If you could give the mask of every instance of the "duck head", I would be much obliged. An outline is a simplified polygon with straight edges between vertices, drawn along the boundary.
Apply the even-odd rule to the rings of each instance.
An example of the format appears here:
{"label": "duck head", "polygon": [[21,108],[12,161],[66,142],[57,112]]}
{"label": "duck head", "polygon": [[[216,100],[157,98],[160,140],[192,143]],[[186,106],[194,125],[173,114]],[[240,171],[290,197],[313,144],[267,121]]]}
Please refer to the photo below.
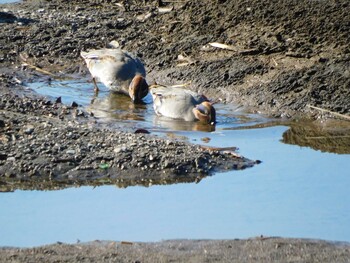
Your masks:
{"label": "duck head", "polygon": [[207,123],[213,125],[216,123],[216,113],[215,109],[210,102],[206,101],[205,101],[200,104],[196,105],[195,109],[194,107],[193,109],[193,113],[195,116],[199,121]]}
{"label": "duck head", "polygon": [[131,82],[129,86],[129,95],[134,103],[141,103],[143,102],[142,99],[147,96],[147,95],[149,91],[149,87],[145,79],[145,78],[140,75],[136,75]]}

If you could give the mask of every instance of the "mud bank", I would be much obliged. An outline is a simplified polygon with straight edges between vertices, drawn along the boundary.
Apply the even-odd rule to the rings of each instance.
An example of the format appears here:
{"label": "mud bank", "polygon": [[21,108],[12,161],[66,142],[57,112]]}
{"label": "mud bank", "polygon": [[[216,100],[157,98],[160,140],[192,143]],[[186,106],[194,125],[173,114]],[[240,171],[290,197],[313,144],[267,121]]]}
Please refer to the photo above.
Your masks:
{"label": "mud bank", "polygon": [[349,262],[350,252],[350,247],[348,243],[333,243],[315,240],[271,238],[260,237],[246,240],[223,240],[219,241],[211,240],[177,240],[149,243],[118,242],[98,241],[87,243],[79,243],[70,245],[61,243],[35,248],[26,249],[12,248],[0,248],[0,258],[2,262],[228,262],[321,262]]}
{"label": "mud bank", "polygon": [[[145,63],[148,73],[149,82],[156,81],[162,83],[182,83],[191,81],[191,89],[200,91],[215,99],[220,98],[226,102],[234,102],[271,115],[288,117],[298,115],[318,116],[320,112],[309,107],[314,106],[347,115],[350,109],[350,58],[349,54],[350,18],[348,1],[287,1],[281,0],[269,3],[262,3],[258,1],[192,1],[164,2],[162,6],[158,6],[158,1],[137,1],[120,3],[116,1],[37,1],[33,0],[18,4],[5,5],[5,12],[1,13],[2,30],[0,34],[0,67],[6,67],[9,76],[18,75],[19,81],[26,81],[40,73],[31,70],[40,68],[48,71],[55,75],[65,76],[72,73],[86,74],[87,70],[79,57],[80,50],[105,47],[111,40],[117,40],[123,48],[139,56]],[[230,45],[224,49],[211,46],[215,42]]]}
{"label": "mud bank", "polygon": [[39,98],[24,94],[18,95],[10,93],[3,93],[0,99],[0,129],[1,133],[0,156],[0,179],[2,191],[12,191],[16,189],[52,189],[70,186],[85,185],[115,184],[121,187],[136,185],[168,184],[183,182],[198,182],[204,177],[219,171],[251,167],[260,161],[251,161],[232,152],[191,145],[180,141],[161,139],[148,134],[140,133],[135,134],[109,129],[100,125],[86,112],[78,108],[74,105],[68,106],[57,101],[53,102],[44,98]]}

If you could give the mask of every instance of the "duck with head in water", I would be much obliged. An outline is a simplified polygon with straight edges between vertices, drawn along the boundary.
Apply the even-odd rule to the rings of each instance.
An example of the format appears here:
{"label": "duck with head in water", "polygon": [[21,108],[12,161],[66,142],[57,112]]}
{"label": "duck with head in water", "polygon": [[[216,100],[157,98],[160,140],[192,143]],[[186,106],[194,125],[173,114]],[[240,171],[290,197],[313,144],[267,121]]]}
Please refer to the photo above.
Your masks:
{"label": "duck with head in water", "polygon": [[88,68],[92,76],[96,92],[98,92],[98,87],[96,83],[96,79],[101,82],[112,91],[129,95],[134,103],[142,103],[142,99],[148,95],[149,88],[145,79],[146,73],[144,66],[138,58],[135,58],[125,51],[114,45],[113,48],[107,48],[92,50],[86,52],[82,51],[81,55],[85,61]]}
{"label": "duck with head in water", "polygon": [[205,96],[197,93],[193,91],[187,89],[176,87],[170,87],[159,85],[151,85],[150,88],[150,92],[153,98],[153,106],[155,113],[159,116],[163,116],[175,119],[182,119],[186,121],[194,121],[198,120],[202,122],[214,125],[216,121],[216,113],[215,109]]}

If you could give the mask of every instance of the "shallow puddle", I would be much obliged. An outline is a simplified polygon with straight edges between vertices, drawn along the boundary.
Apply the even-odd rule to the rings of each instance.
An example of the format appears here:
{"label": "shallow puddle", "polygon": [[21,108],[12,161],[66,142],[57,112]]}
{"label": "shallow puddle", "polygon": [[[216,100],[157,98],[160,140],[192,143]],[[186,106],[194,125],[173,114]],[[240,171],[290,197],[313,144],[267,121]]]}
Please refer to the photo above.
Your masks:
{"label": "shallow puddle", "polygon": [[[104,240],[157,241],[165,239],[187,238],[196,239],[224,239],[245,238],[262,235],[271,236],[315,238],[350,242],[350,197],[348,193],[350,182],[350,161],[349,154],[337,154],[289,144],[283,143],[282,140],[291,143],[292,134],[285,134],[291,129],[285,125],[273,125],[269,119],[256,115],[246,114],[233,106],[216,104],[218,123],[214,129],[209,126],[157,118],[153,112],[152,105],[133,106],[127,97],[112,95],[104,89],[91,106],[93,95],[92,84],[81,81],[71,81],[58,83],[38,83],[30,85],[39,93],[56,97],[61,96],[64,103],[68,104],[73,101],[90,108],[101,121],[129,129],[145,128],[160,136],[170,136],[185,139],[191,142],[220,147],[235,146],[239,147],[239,153],[248,158],[263,160],[261,164],[249,169],[218,174],[208,177],[196,184],[180,184],[145,187],[138,186],[123,188],[111,186],[70,188],[57,191],[18,191],[0,194],[0,224],[5,227],[0,228],[0,246],[36,246],[60,241],[74,243],[78,241]],[[342,135],[342,147],[347,151],[350,145],[346,145],[346,135]],[[257,126],[270,126],[261,129]]]}
{"label": "shallow puddle", "polygon": [[160,117],[156,116],[153,110],[151,96],[147,97],[145,105],[136,105],[132,103],[129,97],[123,95],[110,92],[100,84],[100,90],[97,96],[95,96],[92,83],[89,83],[85,80],[68,80],[66,81],[54,82],[48,81],[38,82],[29,84],[30,88],[43,95],[52,97],[54,99],[61,97],[63,103],[68,104],[75,102],[92,112],[101,122],[107,123],[111,126],[127,129],[146,128],[151,132],[158,132],[163,131],[167,132],[176,131],[200,131],[211,132],[226,129],[232,129],[244,126],[250,126],[271,121],[257,114],[249,114],[242,112],[239,108],[232,105],[215,104],[217,115],[217,125],[214,126],[202,124],[198,122],[189,122]]}

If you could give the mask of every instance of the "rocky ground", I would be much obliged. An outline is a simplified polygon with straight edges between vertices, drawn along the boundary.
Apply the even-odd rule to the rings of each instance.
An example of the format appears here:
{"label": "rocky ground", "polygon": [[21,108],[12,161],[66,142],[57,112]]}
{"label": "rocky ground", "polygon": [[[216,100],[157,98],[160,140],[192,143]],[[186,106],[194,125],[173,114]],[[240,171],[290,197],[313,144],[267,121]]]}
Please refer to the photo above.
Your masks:
{"label": "rocky ground", "polygon": [[[259,163],[239,156],[232,151],[205,148],[174,140],[161,139],[145,133],[136,134],[124,131],[113,131],[97,122],[96,118],[75,105],[64,105],[60,101],[42,98],[25,89],[25,83],[39,79],[65,78],[71,75],[85,77],[89,73],[79,55],[81,50],[105,47],[111,40],[117,40],[122,47],[140,57],[147,67],[147,81],[165,84],[190,83],[189,88],[204,93],[209,97],[229,103],[234,102],[253,112],[260,112],[270,116],[296,119],[328,117],[342,119],[342,144],[337,140],[330,148],[341,148],[341,153],[348,152],[350,97],[350,4],[348,0],[302,1],[228,1],[224,0],[174,1],[57,0],[53,1],[28,0],[21,3],[2,5],[0,12],[0,191],[11,191],[17,189],[53,189],[78,185],[116,184],[122,187],[139,184],[146,185],[197,181],[220,170],[248,168]],[[64,261],[69,262],[82,261],[157,262],[177,261],[196,262],[210,261],[233,262],[251,261],[262,262],[280,261],[291,262],[349,262],[349,246],[303,240],[275,239],[228,241],[173,241],[150,244],[117,245],[94,243],[87,245],[56,245],[32,249],[1,249],[0,256],[3,262],[33,261],[37,262]],[[301,133],[313,134],[303,124],[284,134],[284,141],[291,143],[297,140],[302,146],[309,143],[294,134]],[[322,142],[317,149],[328,150]]]}
{"label": "rocky ground", "polygon": [[188,240],[175,240],[152,243],[110,242],[95,241],[90,243],[80,243],[72,245],[60,244],[26,249],[0,248],[0,258],[1,262],[135,262],[224,262],[228,263],[237,262],[315,262],[334,262],[341,263],[349,262],[350,254],[350,247],[348,244],[336,243],[329,243],[321,241],[298,239],[289,239],[260,237],[246,240],[223,240],[219,241],[209,240],[200,240],[196,241]]}
{"label": "rocky ground", "polygon": [[191,145],[175,140],[165,140],[140,132],[130,133],[103,128],[87,113],[73,105],[68,106],[42,98],[34,98],[30,95],[16,95],[4,92],[0,99],[0,129],[1,133],[0,142],[0,190],[5,191],[11,191],[17,189],[52,189],[76,185],[89,185],[116,184],[121,187],[136,185],[168,184],[183,182],[198,182],[204,177],[219,171],[234,169],[243,169],[259,163],[259,161],[252,161],[240,156],[232,151],[209,148]]}

